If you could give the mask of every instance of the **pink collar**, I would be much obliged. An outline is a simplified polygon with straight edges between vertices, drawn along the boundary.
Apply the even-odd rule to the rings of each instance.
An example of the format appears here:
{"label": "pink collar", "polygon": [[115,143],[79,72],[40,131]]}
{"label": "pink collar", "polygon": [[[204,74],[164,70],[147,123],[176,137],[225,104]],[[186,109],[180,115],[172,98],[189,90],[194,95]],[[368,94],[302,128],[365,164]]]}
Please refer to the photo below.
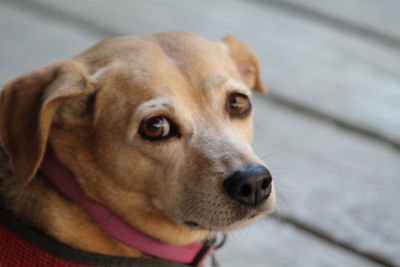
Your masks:
{"label": "pink collar", "polygon": [[40,169],[46,176],[49,181],[66,197],[73,201],[87,212],[96,223],[107,233],[112,237],[124,243],[129,246],[149,255],[159,258],[187,264],[197,265],[202,263],[214,250],[214,242],[201,242],[178,246],[167,244],[146,235],[133,227],[123,220],[107,207],[89,198],[83,193],[78,184],[74,179],[72,173],[65,168],[58,160],[52,151],[48,149],[45,155]]}

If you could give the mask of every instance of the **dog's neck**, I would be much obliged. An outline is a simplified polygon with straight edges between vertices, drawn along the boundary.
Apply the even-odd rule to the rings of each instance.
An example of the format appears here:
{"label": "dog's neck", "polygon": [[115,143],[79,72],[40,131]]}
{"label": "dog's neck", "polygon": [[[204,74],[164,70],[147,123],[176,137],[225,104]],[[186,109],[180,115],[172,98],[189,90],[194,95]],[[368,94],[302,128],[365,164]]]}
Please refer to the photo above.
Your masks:
{"label": "dog's neck", "polygon": [[41,166],[41,170],[54,187],[63,195],[74,202],[80,207],[84,209],[87,213],[100,228],[110,236],[148,255],[151,255],[163,259],[185,263],[202,262],[213,250],[212,243],[195,242],[183,245],[171,245],[153,238],[145,234],[128,223],[108,208],[100,203],[93,200],[86,196],[75,180],[71,172],[66,169],[58,160],[52,151],[48,149],[45,155]]}
{"label": "dog's neck", "polygon": [[[62,243],[66,244],[74,248],[86,251],[91,252],[114,256],[133,257],[149,257],[138,250],[128,246],[121,242],[114,239],[104,232],[90,217],[85,211],[72,202],[63,197],[48,181],[42,174],[38,173],[32,182],[24,186],[12,179],[8,159],[5,153],[0,154],[5,156],[2,161],[1,186],[1,196],[6,206],[16,214],[19,218],[28,223]],[[164,236],[162,232],[154,233],[154,237],[172,244],[182,244],[189,243],[207,238],[207,234],[184,230],[170,222],[167,220],[161,222],[162,227],[170,234]],[[146,224],[151,228],[157,229],[157,225],[149,226],[152,221],[152,214],[147,214],[141,223]],[[161,221],[156,220],[158,225]],[[0,151],[4,152],[2,146]],[[175,236],[177,239],[170,238]]]}
{"label": "dog's neck", "polygon": [[1,200],[7,209],[11,210],[19,219],[28,224],[32,225],[39,230],[62,243],[70,246],[74,248],[90,252],[114,256],[137,257],[145,257],[142,253],[115,240],[104,233],[82,209],[58,193],[42,174],[38,173],[34,179],[30,183],[23,186],[13,178],[9,158],[0,144],[0,158],[1,162],[0,179],[0,194]]}

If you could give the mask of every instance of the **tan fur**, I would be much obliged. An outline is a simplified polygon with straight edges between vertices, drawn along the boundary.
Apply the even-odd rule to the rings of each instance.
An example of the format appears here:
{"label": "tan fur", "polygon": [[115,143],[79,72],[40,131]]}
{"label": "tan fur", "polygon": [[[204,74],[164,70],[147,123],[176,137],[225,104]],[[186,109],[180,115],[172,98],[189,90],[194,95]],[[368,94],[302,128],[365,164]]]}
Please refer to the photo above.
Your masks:
{"label": "tan fur", "polygon": [[[59,159],[74,175],[86,195],[106,205],[132,225],[153,237],[172,244],[183,244],[203,240],[218,231],[227,231],[247,224],[272,211],[274,207],[274,191],[266,203],[254,211],[245,211],[224,193],[222,187],[222,180],[236,168],[253,163],[263,164],[250,147],[252,139],[252,116],[245,119],[230,119],[224,109],[228,92],[239,92],[250,95],[250,89],[266,90],[260,80],[257,59],[251,50],[233,37],[227,37],[221,42],[212,42],[191,33],[172,31],[152,35],[115,38],[103,41],[77,56],[15,79],[6,84],[0,99],[0,134],[13,168],[13,177],[7,177],[7,171],[2,171],[1,196],[7,207],[13,210],[19,217],[63,243],[79,249],[111,255],[138,257],[140,253],[109,237],[77,206],[60,195],[37,171],[47,146],[51,146]],[[166,115],[178,124],[182,133],[181,138],[157,142],[144,141],[137,132],[140,122],[149,115]],[[184,226],[184,221],[197,221],[204,229],[196,230]],[[8,170],[8,163],[3,163],[2,169]]]}

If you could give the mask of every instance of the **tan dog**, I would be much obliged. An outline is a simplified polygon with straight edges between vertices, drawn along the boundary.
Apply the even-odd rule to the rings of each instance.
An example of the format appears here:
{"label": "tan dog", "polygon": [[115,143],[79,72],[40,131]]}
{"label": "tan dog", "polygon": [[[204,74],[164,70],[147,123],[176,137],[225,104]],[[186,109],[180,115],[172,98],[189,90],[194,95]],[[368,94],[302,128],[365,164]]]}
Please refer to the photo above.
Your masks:
{"label": "tan dog", "polygon": [[262,162],[253,152],[250,146],[252,139],[252,124],[251,89],[265,90],[260,80],[258,63],[254,54],[247,46],[232,37],[226,37],[220,42],[212,42],[191,33],[172,31],[152,35],[115,38],[103,41],[79,55],[14,79],[6,84],[1,96],[0,111],[0,124],[1,138],[9,156],[13,172],[12,178],[6,177],[8,167],[2,162],[1,193],[4,204],[20,218],[63,243],[81,250],[116,256],[143,257],[142,253],[110,237],[99,228],[82,209],[60,195],[38,171],[47,147],[51,147],[58,158],[73,174],[86,195],[108,207],[137,229],[161,241],[173,244],[183,244],[206,239],[218,231],[226,231],[246,225],[274,210],[274,191],[270,175]]}

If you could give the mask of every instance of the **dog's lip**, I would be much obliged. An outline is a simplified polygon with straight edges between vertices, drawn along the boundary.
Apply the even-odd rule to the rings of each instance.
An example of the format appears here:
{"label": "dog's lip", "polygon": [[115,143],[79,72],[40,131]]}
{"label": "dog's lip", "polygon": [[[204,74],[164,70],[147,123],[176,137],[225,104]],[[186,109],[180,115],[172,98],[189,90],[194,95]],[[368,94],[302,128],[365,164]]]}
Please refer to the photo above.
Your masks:
{"label": "dog's lip", "polygon": [[192,221],[185,221],[184,224],[186,226],[191,227],[189,228],[200,229],[205,229],[205,228],[196,222]]}
{"label": "dog's lip", "polygon": [[[242,208],[244,208],[243,212],[246,213],[241,217],[237,218],[229,224],[227,225],[223,225],[215,226],[217,230],[221,227],[226,228],[224,227],[228,227],[232,224],[233,224],[237,223],[241,221],[251,220],[256,217],[263,213],[263,209],[262,205],[258,205],[254,207],[245,206],[238,203],[238,205]],[[193,230],[204,230],[213,231],[215,230],[213,226],[205,227],[197,222],[192,220],[186,220],[182,222],[184,226]]]}

